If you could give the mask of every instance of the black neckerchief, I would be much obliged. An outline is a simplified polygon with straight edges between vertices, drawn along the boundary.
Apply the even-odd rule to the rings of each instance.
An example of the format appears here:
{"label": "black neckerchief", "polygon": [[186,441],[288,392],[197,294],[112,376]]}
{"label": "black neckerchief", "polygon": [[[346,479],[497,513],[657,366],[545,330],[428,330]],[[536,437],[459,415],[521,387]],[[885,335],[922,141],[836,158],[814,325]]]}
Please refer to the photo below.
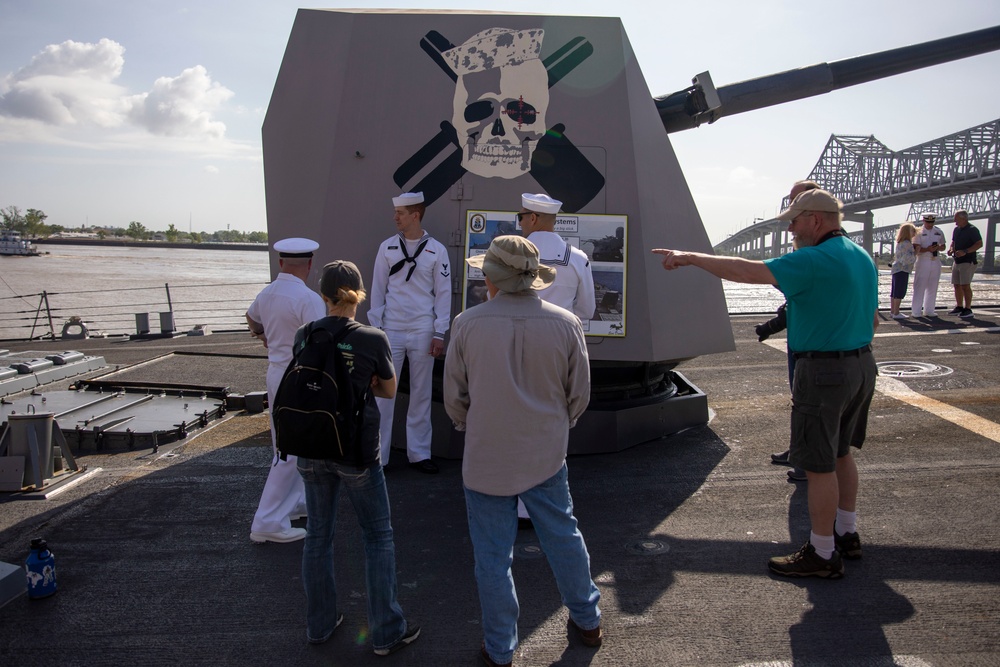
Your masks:
{"label": "black neckerchief", "polygon": [[412,263],[405,280],[409,281],[416,267],[416,259],[424,249],[430,239],[429,237],[425,238],[418,246],[412,257],[407,253],[405,238],[400,236],[401,240],[400,247],[405,258],[395,264],[390,268],[389,277],[400,271],[407,262]]}

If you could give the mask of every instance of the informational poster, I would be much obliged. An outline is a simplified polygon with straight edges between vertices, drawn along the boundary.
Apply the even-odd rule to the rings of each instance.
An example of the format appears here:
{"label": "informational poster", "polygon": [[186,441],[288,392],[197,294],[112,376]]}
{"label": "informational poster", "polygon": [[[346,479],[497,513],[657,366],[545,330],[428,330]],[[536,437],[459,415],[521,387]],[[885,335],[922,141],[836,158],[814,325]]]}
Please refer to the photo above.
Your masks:
{"label": "informational poster", "polygon": [[[558,214],[554,231],[571,245],[586,253],[590,261],[594,278],[596,307],[591,319],[583,321],[584,333],[589,336],[625,337],[626,292],[625,269],[627,257],[627,215]],[[515,211],[497,211],[471,210],[467,212],[466,257],[485,254],[493,238],[504,235],[523,235]],[[487,299],[487,290],[481,271],[466,264],[463,283],[463,309],[471,308]]]}

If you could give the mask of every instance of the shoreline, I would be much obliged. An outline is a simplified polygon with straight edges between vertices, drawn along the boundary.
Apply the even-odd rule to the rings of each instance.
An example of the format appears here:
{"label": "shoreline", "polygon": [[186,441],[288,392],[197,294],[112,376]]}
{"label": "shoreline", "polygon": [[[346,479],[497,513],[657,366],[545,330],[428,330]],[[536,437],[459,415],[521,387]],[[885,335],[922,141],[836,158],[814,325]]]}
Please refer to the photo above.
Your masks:
{"label": "shoreline", "polygon": [[100,246],[185,249],[202,250],[235,250],[268,251],[270,245],[255,243],[233,243],[213,242],[193,243],[189,242],[141,241],[114,239],[87,239],[61,238],[55,239],[47,238],[31,240],[33,244],[40,245]]}

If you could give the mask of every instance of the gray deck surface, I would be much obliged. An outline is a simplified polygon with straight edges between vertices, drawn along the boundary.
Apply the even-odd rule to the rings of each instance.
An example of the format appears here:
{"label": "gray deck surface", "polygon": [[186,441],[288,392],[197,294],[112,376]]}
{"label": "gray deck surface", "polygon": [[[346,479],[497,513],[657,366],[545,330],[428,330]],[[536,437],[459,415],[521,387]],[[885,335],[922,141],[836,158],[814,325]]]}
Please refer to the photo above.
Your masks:
{"label": "gray deck surface", "polygon": [[[789,399],[783,339],[773,346],[758,343],[751,328],[761,317],[733,316],[737,351],[690,360],[679,369],[707,394],[714,419],[707,425],[613,454],[570,457],[570,485],[602,598],[605,645],[595,652],[566,635],[566,615],[545,559],[537,556],[533,532],[520,531],[513,569],[521,605],[516,665],[905,665],[1000,665],[1000,310],[992,309],[967,322],[944,316],[938,324],[884,322],[874,344],[876,361],[921,361],[954,370],[944,376],[881,379],[870,417],[868,442],[860,453],[859,530],[865,546],[862,561],[848,561],[843,580],[785,580],[768,575],[766,558],[795,550],[809,536],[804,483],[790,483],[767,454],[784,449],[788,439]],[[59,593],[46,600],[15,599],[0,610],[0,665],[477,665],[481,631],[458,461],[440,460],[442,474],[427,477],[402,465],[404,454],[395,450],[388,474],[402,607],[423,630],[420,640],[392,657],[376,658],[364,638],[365,610],[361,540],[350,503],[344,498],[338,522],[337,569],[344,623],[328,643],[312,647],[305,642],[304,597],[299,571],[302,543],[253,545],[247,538],[271,453],[266,415],[235,414],[168,453],[130,452],[79,455],[79,462],[101,471],[48,501],[0,495],[0,561],[23,564],[31,537],[45,536],[57,559]],[[226,384],[238,392],[262,390],[265,361],[258,343],[242,335],[148,341],[100,340],[3,344],[12,351],[77,349],[123,367],[174,350],[257,356],[230,365],[215,359],[194,374],[207,384]]]}

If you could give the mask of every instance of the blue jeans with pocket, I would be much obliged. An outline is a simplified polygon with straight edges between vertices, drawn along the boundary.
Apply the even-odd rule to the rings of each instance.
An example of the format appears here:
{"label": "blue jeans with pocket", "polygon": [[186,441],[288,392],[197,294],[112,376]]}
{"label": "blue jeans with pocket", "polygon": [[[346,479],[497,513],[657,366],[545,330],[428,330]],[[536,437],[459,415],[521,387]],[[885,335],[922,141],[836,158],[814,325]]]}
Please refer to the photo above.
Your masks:
{"label": "blue jeans with pocket", "polygon": [[511,569],[518,521],[517,502],[519,497],[528,509],[541,547],[547,558],[562,598],[572,620],[580,629],[589,630],[600,626],[599,592],[591,577],[589,555],[582,535],[578,529],[568,485],[567,467],[564,463],[560,470],[546,481],[515,496],[491,496],[465,488],[470,534],[475,556],[475,573],[482,612],[482,621],[485,647],[492,660],[501,664],[511,662],[518,643],[517,626],[519,607]]}
{"label": "blue jeans with pocket", "polygon": [[308,515],[307,528],[303,551],[302,574],[307,600],[307,637],[314,641],[324,640],[332,634],[338,617],[336,585],[334,575],[334,543],[337,509],[341,487],[345,489],[357,515],[364,541],[368,623],[373,647],[377,649],[389,647],[403,636],[407,628],[403,612],[397,601],[397,587],[393,536],[387,491],[381,465],[377,462],[361,468],[325,460],[306,459],[298,457],[297,465],[304,482]]}

